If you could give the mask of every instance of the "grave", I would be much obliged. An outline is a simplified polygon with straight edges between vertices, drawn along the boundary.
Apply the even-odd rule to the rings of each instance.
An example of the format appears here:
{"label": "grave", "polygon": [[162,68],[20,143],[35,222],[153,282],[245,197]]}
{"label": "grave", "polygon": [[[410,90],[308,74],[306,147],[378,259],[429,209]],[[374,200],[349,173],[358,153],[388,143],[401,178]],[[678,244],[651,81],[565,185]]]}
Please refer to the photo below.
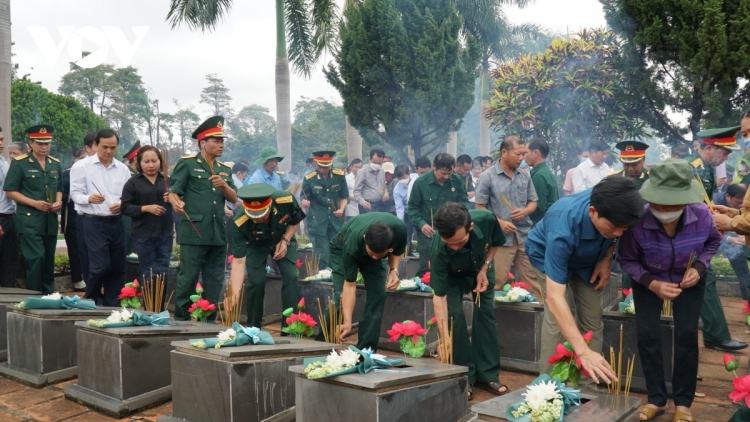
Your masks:
{"label": "grave", "polygon": [[112,310],[120,308],[100,308],[95,310],[67,309],[13,309],[7,316],[8,361],[0,364],[0,374],[38,388],[60,381],[75,377],[78,373],[77,360],[77,332],[79,327],[75,325],[76,321],[105,318],[110,315]]}
{"label": "grave", "polygon": [[518,370],[538,374],[541,350],[541,332],[544,316],[544,308],[542,304],[530,302],[510,303],[495,301],[494,306],[495,317],[498,324],[497,331],[500,347],[501,366],[503,369]]}
{"label": "grave", "polygon": [[24,300],[28,297],[41,297],[41,292],[23,289],[9,288],[0,288],[0,362],[7,360],[7,313],[18,303]]}
{"label": "grave", "polygon": [[213,349],[200,349],[190,346],[188,341],[172,342],[175,350],[171,352],[172,390],[172,415],[159,418],[159,422],[230,422],[277,420],[294,420],[286,418],[294,415],[292,409],[295,405],[295,379],[288,369],[293,365],[301,365],[304,358],[321,356],[340,346],[311,340],[291,337],[274,338],[275,345],[251,345]]}
{"label": "grave", "polygon": [[168,326],[135,326],[115,328],[103,328],[90,326],[84,320],[74,323],[79,329],[77,333],[78,359],[78,382],[65,387],[64,391],[66,398],[94,408],[108,415],[120,418],[167,401],[172,397],[172,391],[170,364],[170,356],[172,341],[213,337],[227,328],[219,325],[188,321],[177,321]]}
{"label": "grave", "polygon": [[[582,405],[573,407],[572,411],[564,416],[564,422],[586,422],[597,421],[622,422],[639,421],[639,415],[637,410],[641,403],[641,399],[635,397],[586,391],[581,393]],[[509,407],[523,400],[522,394],[526,393],[526,387],[506,395],[494,398],[472,406],[471,410],[478,415],[477,422],[494,422],[507,421],[505,414]]]}
{"label": "grave", "polygon": [[295,374],[296,390],[296,422],[351,422],[383,422],[417,420],[436,422],[456,422],[468,413],[466,367],[439,363],[433,360],[404,358],[403,364],[389,369],[376,369],[365,375],[357,373],[322,379],[308,380],[301,365],[293,366],[288,369]]}

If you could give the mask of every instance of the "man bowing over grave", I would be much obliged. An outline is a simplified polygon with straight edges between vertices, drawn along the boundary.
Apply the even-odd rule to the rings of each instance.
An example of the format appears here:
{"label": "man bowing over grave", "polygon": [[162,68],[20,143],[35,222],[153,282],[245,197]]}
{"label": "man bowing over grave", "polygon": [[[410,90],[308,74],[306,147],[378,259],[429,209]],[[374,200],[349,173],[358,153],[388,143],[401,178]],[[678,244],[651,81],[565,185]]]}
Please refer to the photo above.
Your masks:
{"label": "man bowing over grave", "polygon": [[[473,385],[484,389],[495,395],[505,394],[510,390],[499,383],[500,355],[496,321],[494,313],[494,290],[495,278],[493,260],[495,253],[505,242],[505,236],[499,223],[492,212],[485,210],[468,210],[465,205],[449,201],[437,211],[435,219],[437,233],[432,242],[431,286],[434,292],[433,301],[434,311],[442,339],[448,339],[448,327],[454,326],[453,343],[454,364],[468,366],[469,400],[473,398]],[[462,308],[462,296],[470,291],[479,296],[479,302],[475,301],[473,312],[471,342]],[[441,352],[446,349],[442,343],[437,349]]]}
{"label": "man bowing over grave", "polygon": [[[261,327],[262,323],[266,280],[266,262],[270,254],[280,269],[282,280],[282,310],[294,307],[299,299],[297,280],[297,243],[294,235],[299,224],[305,217],[294,196],[288,191],[277,190],[267,184],[252,184],[239,189],[238,196],[242,201],[242,212],[238,212],[234,218],[233,234],[234,250],[234,259],[232,263],[231,279],[232,293],[238,296],[247,270],[246,298],[248,321],[248,326]],[[286,320],[282,317],[282,327],[286,327]]]}
{"label": "man bowing over grave", "polygon": [[[170,193],[169,198],[175,212],[182,215],[179,234],[180,252],[180,272],[177,279],[175,305],[175,320],[190,320],[188,309],[191,303],[190,296],[194,294],[198,278],[201,277],[206,299],[211,303],[217,304],[224,281],[224,274],[227,246],[226,223],[224,208],[225,200],[235,204],[237,200],[236,188],[232,179],[230,167],[216,160],[223,154],[225,135],[223,131],[224,117],[214,116],[205,121],[193,132],[192,137],[197,140],[201,154],[182,157],[176,165],[171,177]],[[215,313],[210,318],[215,319]]]}
{"label": "man bowing over grave", "polygon": [[[339,295],[343,317],[343,324],[340,328],[340,339],[344,340],[350,333],[352,328],[352,316],[356,299],[356,284],[358,268],[362,275],[367,293],[367,297],[363,315],[359,322],[358,341],[357,346],[360,350],[368,347],[377,350],[382,319],[386,296],[386,289],[393,290],[397,288],[399,283],[398,267],[406,246],[406,226],[398,217],[386,212],[371,212],[354,217],[345,223],[340,232],[330,243],[331,253],[332,275],[334,287],[334,302],[339,303]],[[387,258],[387,263],[382,259]]]}

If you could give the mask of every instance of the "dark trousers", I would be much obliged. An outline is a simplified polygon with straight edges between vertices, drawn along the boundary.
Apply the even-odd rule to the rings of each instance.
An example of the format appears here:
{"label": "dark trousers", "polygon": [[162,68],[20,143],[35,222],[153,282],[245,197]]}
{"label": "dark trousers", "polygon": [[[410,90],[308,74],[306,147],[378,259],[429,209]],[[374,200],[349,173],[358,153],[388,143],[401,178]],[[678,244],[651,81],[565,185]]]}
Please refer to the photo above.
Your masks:
{"label": "dark trousers", "polygon": [[421,228],[414,227],[414,229],[417,236],[417,249],[419,253],[419,266],[416,275],[420,277],[430,270],[429,265],[431,250],[432,238],[429,238],[422,233]]}
{"label": "dark trousers", "polygon": [[369,201],[371,206],[371,210],[368,210],[360,205],[358,205],[359,211],[360,214],[364,214],[370,212],[387,212],[389,211],[387,206],[381,201],[383,200],[376,200],[372,201]]}
{"label": "dark trousers", "polygon": [[410,257],[413,253],[412,248],[412,237],[414,232],[414,228],[410,222],[408,216],[405,212],[404,217],[404,221],[406,228],[406,236],[407,242],[406,242],[408,254]]}
{"label": "dark trousers", "polygon": [[79,251],[77,227],[77,213],[73,212],[67,212],[65,215],[66,220],[64,225],[65,229],[64,234],[69,260],[72,282],[75,283],[82,281],[82,270],[81,259]]}
{"label": "dark trousers", "polygon": [[3,235],[0,239],[0,287],[15,287],[15,280],[19,261],[18,235],[15,225],[14,215],[0,216],[0,227],[2,227]]}
{"label": "dark trousers", "polygon": [[[248,326],[261,328],[263,319],[265,290],[267,280],[266,265],[266,261],[261,261],[260,265],[254,268],[251,267],[251,261],[249,258],[246,262],[246,267],[247,277],[245,281],[246,295],[246,307],[248,318]],[[282,279],[281,299],[282,309],[294,308],[299,303],[299,293],[296,263],[297,259],[297,253],[296,242],[292,242],[288,248],[285,257],[279,260],[274,261],[278,266]],[[287,327],[286,318],[281,318],[281,324],[282,328]],[[272,257],[274,249],[269,248],[269,252]]]}
{"label": "dark trousers", "polygon": [[[166,235],[151,237],[132,236],[133,244],[139,260],[140,272],[146,280],[152,275],[167,275],[168,273],[174,234],[170,233]],[[165,290],[169,280],[165,279]]]}
{"label": "dark trousers", "polygon": [[77,242],[81,273],[83,280],[88,282],[89,278],[90,267],[89,260],[87,243],[87,239],[85,235],[84,222],[84,214],[76,214],[76,223],[75,228],[77,237],[80,241]]}
{"label": "dark trousers", "polygon": [[84,222],[89,261],[90,266],[86,289],[86,298],[93,300],[99,305],[116,307],[120,305],[119,295],[123,286],[126,269],[126,243],[124,226],[121,217],[103,219],[90,216],[85,216]]}
{"label": "dark trousers", "polygon": [[701,308],[700,314],[703,325],[703,340],[710,343],[717,344],[731,339],[722,304],[721,304],[716,286],[716,277],[713,268],[709,266],[706,270],[705,279],[705,286],[703,298],[703,304]]}
{"label": "dark trousers", "polygon": [[[192,303],[190,296],[196,294],[195,289],[200,277],[204,292],[202,297],[212,304],[218,304],[219,297],[224,284],[224,276],[227,245],[199,245],[181,244],[180,251],[180,272],[178,276],[175,294],[175,307],[174,316],[176,320],[191,320],[188,310]],[[212,322],[217,317],[215,312],[207,318]]]}
{"label": "dark trousers", "polygon": [[[703,304],[706,281],[704,276],[694,287],[683,290],[673,301],[674,335],[674,361],[672,382],[674,405],[690,407],[695,395],[699,353],[698,338],[698,321]],[[665,382],[660,317],[664,301],[640,283],[633,283],[633,295],[636,311],[638,350],[648,392],[648,403],[661,407],[667,405],[667,392]]]}

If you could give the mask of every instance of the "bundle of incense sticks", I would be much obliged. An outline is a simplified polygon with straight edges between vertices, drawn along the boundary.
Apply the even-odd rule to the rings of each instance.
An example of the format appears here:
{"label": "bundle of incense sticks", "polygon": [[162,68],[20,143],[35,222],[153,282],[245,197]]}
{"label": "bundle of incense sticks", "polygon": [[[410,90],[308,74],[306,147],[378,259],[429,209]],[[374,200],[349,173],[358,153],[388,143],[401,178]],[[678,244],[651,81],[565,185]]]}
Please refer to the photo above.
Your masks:
{"label": "bundle of incense sticks", "polygon": [[704,194],[704,200],[707,205],[712,213],[714,212],[714,207],[712,202],[705,189],[705,187],[702,182],[698,176],[694,177],[699,183],[703,190]]}
{"label": "bundle of incense sticks", "polygon": [[218,317],[220,325],[231,327],[234,322],[241,322],[242,308],[245,297],[245,286],[243,284],[238,292],[234,292],[230,285],[227,285],[225,297],[223,303],[223,313],[221,307],[218,311]]}
{"label": "bundle of incense sticks", "polygon": [[500,198],[507,207],[512,211],[514,210],[513,206],[511,204],[505,196],[501,193],[499,195]]}
{"label": "bundle of incense sticks", "polygon": [[315,256],[313,253],[309,256],[305,256],[305,266],[308,276],[313,276],[318,274],[319,268],[320,256]]}
{"label": "bundle of incense sticks", "polygon": [[157,313],[162,312],[166,309],[166,305],[171,301],[174,291],[170,295],[166,302],[164,302],[164,297],[166,285],[166,274],[158,274],[154,276],[152,270],[149,278],[143,277],[144,282],[143,283],[142,290],[144,301],[144,307],[146,311],[155,312]]}
{"label": "bundle of incense sticks", "polygon": [[[619,353],[616,355],[613,347],[610,346],[610,356],[609,363],[613,370],[616,370],[617,374],[617,380],[610,385],[608,385],[608,392],[610,393],[619,394],[622,390],[623,385],[621,375],[622,377],[623,351],[623,326],[621,323],[620,330],[620,336]],[[635,354],[632,358],[628,359],[625,370],[626,376],[624,387],[624,391],[625,395],[629,395],[630,387],[632,380],[632,376],[635,360]]]}
{"label": "bundle of incense sticks", "polygon": [[341,340],[339,330],[340,326],[343,325],[343,311],[328,297],[328,319],[325,318],[319,297],[317,301],[318,305],[320,318],[320,324],[323,335],[326,342],[335,344],[340,343]]}
{"label": "bundle of incense sticks", "polygon": [[46,192],[46,199],[49,204],[53,204],[55,201],[56,193],[54,192]]}
{"label": "bundle of incense sticks", "polygon": [[[440,325],[438,331],[439,349],[438,353],[441,363],[453,364],[453,335],[454,323],[453,318],[451,318],[450,325],[450,331],[448,331],[448,326],[445,320],[441,318],[439,323]],[[440,332],[447,332],[447,338]]]}
{"label": "bundle of incense sticks", "polygon": [[477,307],[481,307],[481,302],[480,297],[481,293],[477,292],[475,294],[476,296],[475,301],[475,305],[476,303]]}
{"label": "bundle of incense sticks", "polygon": [[300,183],[295,183],[287,188],[287,192],[288,191],[294,195],[296,195],[297,191],[300,189],[301,185]]}

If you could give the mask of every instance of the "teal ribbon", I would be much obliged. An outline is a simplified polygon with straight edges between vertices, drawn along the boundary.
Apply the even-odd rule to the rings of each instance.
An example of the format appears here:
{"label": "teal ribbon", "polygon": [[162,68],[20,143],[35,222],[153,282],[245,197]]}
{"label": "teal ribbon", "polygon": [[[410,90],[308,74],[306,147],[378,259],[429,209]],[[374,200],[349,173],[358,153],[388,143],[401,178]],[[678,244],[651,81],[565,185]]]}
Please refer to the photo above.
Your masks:
{"label": "teal ribbon", "polygon": [[28,297],[23,303],[20,309],[72,309],[93,310],[97,309],[94,301],[81,299],[76,295],[72,297],[63,296],[61,300],[53,300]]}
{"label": "teal ribbon", "polygon": [[502,303],[511,303],[532,302],[536,302],[537,300],[533,295],[529,294],[524,297],[520,298],[517,299],[513,301],[507,300],[497,300],[498,297],[505,297],[507,296],[507,292],[503,291],[495,291],[495,300]]}
{"label": "teal ribbon", "polygon": [[196,339],[190,340],[191,346],[203,349],[211,348],[230,347],[242,346],[247,344],[258,345],[275,345],[274,341],[270,333],[263,331],[255,327],[243,327],[236,321],[231,328],[236,331],[236,336],[235,340],[220,344],[218,337],[202,339]]}
{"label": "teal ribbon", "polygon": [[[360,350],[350,344],[349,349],[361,355],[360,363],[351,368],[329,374],[325,376],[316,379],[328,378],[357,372],[363,375],[375,369],[386,368],[399,365],[403,363],[403,359],[396,359],[373,357],[373,353],[371,349]],[[305,358],[303,361],[303,367],[307,367],[310,364],[317,362],[325,362],[327,357],[318,357],[316,358]]]}
{"label": "teal ribbon", "polygon": [[[564,415],[569,414],[573,406],[579,406],[581,402],[580,390],[576,390],[561,383],[557,377],[553,380],[557,385],[557,387],[560,392],[563,404],[562,415],[554,422],[562,422]],[[517,410],[525,401],[520,402],[510,406],[506,411],[505,418],[512,422],[531,422],[530,413],[528,413],[518,418],[513,416],[513,412]],[[548,374],[542,374],[528,385],[535,385],[544,382],[553,381]]]}
{"label": "teal ribbon", "polygon": [[[621,302],[618,303],[619,309],[622,314],[626,314],[625,311],[625,309],[629,307],[633,302],[632,292],[626,297],[625,301]],[[627,314],[628,315],[633,315],[631,314]]]}
{"label": "teal ribbon", "polygon": [[168,310],[157,314],[147,315],[138,311],[133,312],[133,317],[130,321],[118,322],[109,322],[105,319],[93,320],[88,320],[88,325],[104,328],[115,328],[133,326],[144,326],[148,325],[157,326],[166,326],[170,325],[170,316]]}

